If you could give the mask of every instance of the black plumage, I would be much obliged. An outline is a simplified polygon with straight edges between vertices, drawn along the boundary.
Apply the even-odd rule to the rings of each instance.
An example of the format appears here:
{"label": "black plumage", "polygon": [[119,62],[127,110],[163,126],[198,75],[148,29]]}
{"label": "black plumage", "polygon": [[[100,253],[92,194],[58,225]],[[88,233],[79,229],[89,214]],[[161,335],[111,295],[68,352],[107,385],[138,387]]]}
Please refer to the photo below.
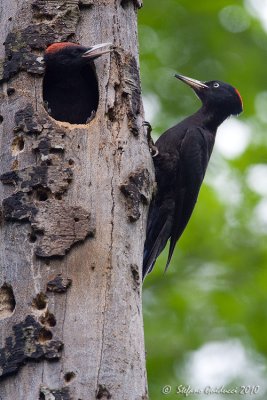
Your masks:
{"label": "black plumage", "polygon": [[157,185],[157,191],[150,206],[148,218],[146,238],[144,249],[143,272],[143,278],[151,271],[157,258],[170,238],[169,252],[165,270],[168,268],[176,243],[182,234],[192,214],[214,145],[217,128],[227,117],[241,113],[243,109],[242,99],[238,91],[230,85],[219,81],[202,82],[176,74],[177,78],[191,86],[202,102],[202,107],[194,114],[168,130],[155,143],[159,153],[153,158]]}
{"label": "black plumage", "polygon": [[103,47],[109,47],[111,43],[106,43],[89,47],[85,47],[69,42],[55,43],[47,48],[44,58],[45,64],[45,73],[43,83],[43,97],[46,108],[50,115],[57,120],[77,124],[87,123],[97,110],[99,99],[98,85],[93,62],[97,57],[110,51],[110,49],[103,50]]}

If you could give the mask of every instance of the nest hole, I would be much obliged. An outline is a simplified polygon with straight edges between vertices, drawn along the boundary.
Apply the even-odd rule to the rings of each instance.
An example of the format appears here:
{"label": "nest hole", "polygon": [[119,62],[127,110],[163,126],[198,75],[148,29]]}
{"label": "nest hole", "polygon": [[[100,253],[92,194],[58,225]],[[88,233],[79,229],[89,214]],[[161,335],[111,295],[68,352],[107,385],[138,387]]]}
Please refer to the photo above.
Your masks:
{"label": "nest hole", "polygon": [[46,68],[43,83],[43,99],[45,108],[52,118],[58,121],[71,123],[72,124],[85,124],[90,122],[94,117],[98,108],[99,102],[99,94],[98,83],[95,71],[94,65],[88,63],[82,66],[66,65],[66,69],[57,69],[52,67],[50,62],[50,66]]}
{"label": "nest hole", "polygon": [[2,123],[4,119],[2,115],[0,115],[0,125]]}

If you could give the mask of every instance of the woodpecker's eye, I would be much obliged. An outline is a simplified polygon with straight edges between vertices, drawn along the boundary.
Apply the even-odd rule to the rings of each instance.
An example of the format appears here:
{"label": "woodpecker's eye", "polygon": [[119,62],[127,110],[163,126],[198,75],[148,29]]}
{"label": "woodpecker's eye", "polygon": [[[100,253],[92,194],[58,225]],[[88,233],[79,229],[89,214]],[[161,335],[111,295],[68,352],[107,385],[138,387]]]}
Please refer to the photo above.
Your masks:
{"label": "woodpecker's eye", "polygon": [[220,86],[219,83],[215,82],[213,86],[214,88],[218,88]]}

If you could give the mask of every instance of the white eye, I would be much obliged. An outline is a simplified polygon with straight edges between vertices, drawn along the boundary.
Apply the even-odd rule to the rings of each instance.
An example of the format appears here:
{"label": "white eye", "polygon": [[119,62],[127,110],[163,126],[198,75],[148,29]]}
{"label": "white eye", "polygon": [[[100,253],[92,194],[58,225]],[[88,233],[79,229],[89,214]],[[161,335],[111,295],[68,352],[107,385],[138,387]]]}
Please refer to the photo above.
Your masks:
{"label": "white eye", "polygon": [[220,86],[219,83],[215,82],[213,86],[214,88],[218,88]]}

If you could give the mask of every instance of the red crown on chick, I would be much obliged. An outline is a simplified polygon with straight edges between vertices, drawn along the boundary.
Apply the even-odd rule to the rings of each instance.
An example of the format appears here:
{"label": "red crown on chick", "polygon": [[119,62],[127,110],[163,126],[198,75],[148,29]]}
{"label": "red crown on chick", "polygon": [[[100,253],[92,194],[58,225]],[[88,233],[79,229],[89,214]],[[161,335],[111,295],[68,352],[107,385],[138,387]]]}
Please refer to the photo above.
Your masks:
{"label": "red crown on chick", "polygon": [[68,42],[57,42],[48,46],[48,47],[45,52],[47,54],[51,54],[63,49],[67,47],[75,46],[79,46],[79,44],[78,43]]}

